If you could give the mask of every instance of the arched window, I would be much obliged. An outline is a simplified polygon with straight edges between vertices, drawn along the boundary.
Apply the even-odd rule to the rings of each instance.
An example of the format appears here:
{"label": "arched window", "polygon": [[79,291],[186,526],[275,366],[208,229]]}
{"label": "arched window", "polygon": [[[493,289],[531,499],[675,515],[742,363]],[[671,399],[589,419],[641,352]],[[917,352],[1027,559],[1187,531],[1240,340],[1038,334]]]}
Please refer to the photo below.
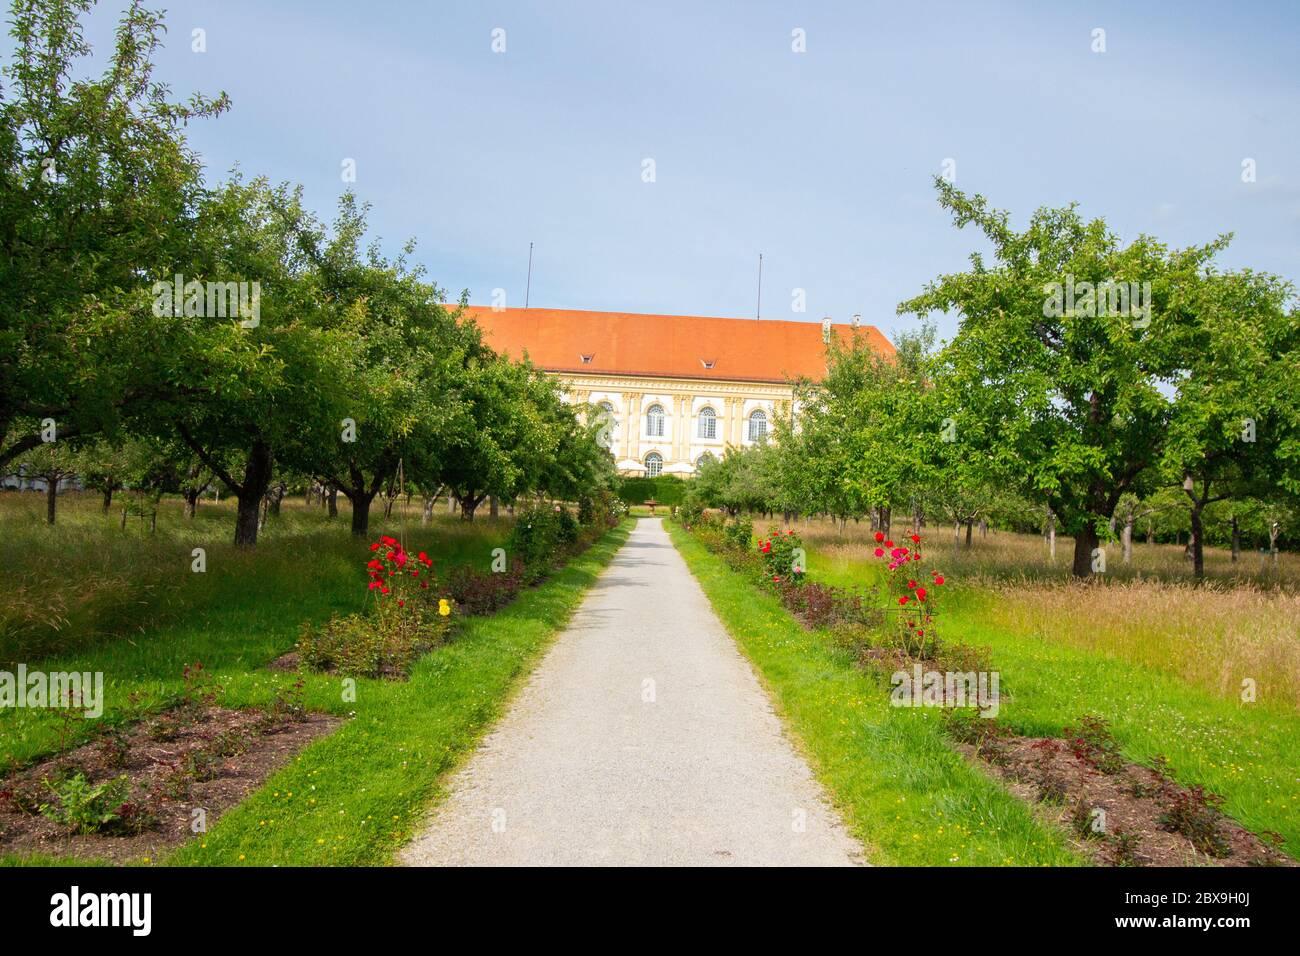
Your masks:
{"label": "arched window", "polygon": [[710,452],[703,452],[698,458],[696,462],[696,469],[698,470],[707,464],[716,461],[715,456]]}
{"label": "arched window", "polygon": [[646,472],[648,477],[657,477],[662,473],[663,467],[663,458],[657,453],[652,452],[645,458]]}
{"label": "arched window", "polygon": [[712,408],[706,406],[699,412],[698,437],[702,438],[711,439],[716,438],[717,427],[716,422],[716,414]]}
{"label": "arched window", "polygon": [[763,410],[757,409],[750,414],[749,419],[748,439],[753,442],[764,441],[767,431],[767,416]]}
{"label": "arched window", "polygon": [[597,416],[599,428],[598,439],[601,445],[607,449],[612,451],[614,442],[614,432],[617,425],[613,405],[606,400],[599,403]]}
{"label": "arched window", "polygon": [[647,413],[647,435],[651,437],[663,437],[665,433],[664,426],[664,410],[660,405],[656,404],[650,407]]}

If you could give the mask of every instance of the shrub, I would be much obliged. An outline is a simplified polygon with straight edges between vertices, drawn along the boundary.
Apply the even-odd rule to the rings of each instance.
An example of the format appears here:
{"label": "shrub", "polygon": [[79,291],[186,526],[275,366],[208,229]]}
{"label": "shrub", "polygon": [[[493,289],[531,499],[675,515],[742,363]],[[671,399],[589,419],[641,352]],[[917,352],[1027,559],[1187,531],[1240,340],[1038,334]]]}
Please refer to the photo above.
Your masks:
{"label": "shrub", "polygon": [[522,562],[516,560],[505,571],[485,573],[463,564],[453,569],[448,578],[448,592],[457,604],[466,614],[477,615],[491,613],[508,604],[523,586],[524,576]]}
{"label": "shrub", "polygon": [[688,495],[676,512],[676,519],[688,530],[700,522],[704,514],[704,510],[702,504],[692,496]]}
{"label": "shrub", "polygon": [[103,732],[98,744],[100,755],[108,767],[119,769],[126,765],[129,755],[129,735],[123,727],[110,727]]}
{"label": "shrub", "polygon": [[1230,855],[1230,847],[1219,827],[1220,810],[1224,798],[1206,791],[1200,785],[1177,793],[1158,820],[1165,829],[1185,835],[1198,851],[1218,859]]}
{"label": "shrub", "polygon": [[934,603],[934,592],[945,583],[945,577],[933,568],[930,572],[930,585],[926,585],[920,570],[922,559],[920,548],[921,537],[917,534],[910,535],[910,546],[896,544],[881,532],[875,532],[874,557],[888,562],[888,584],[886,590],[889,611],[897,616],[894,630],[899,647],[910,656],[925,659],[933,657],[938,647],[934,618],[937,612]]}
{"label": "shrub", "polygon": [[657,490],[654,479],[646,477],[629,477],[621,480],[619,484],[617,493],[619,498],[628,505],[634,505],[641,504],[655,497]]}
{"label": "shrub", "polygon": [[727,543],[731,547],[739,550],[746,551],[750,548],[753,537],[753,523],[750,518],[743,516],[736,516],[730,523],[725,525],[723,529]]}
{"label": "shrub", "polygon": [[1093,715],[1086,715],[1080,719],[1079,728],[1065,727],[1065,734],[1068,740],[1068,747],[1075,757],[1104,774],[1117,774],[1125,768],[1126,762],[1121,753],[1119,745],[1110,730],[1104,718]]}
{"label": "shrub", "polygon": [[64,826],[75,835],[102,832],[119,819],[118,810],[130,793],[130,778],[124,775],[93,785],[79,772],[60,782],[45,781],[45,786],[53,796],[53,802],[40,804],[40,814]]}
{"label": "shrub", "polygon": [[527,575],[531,578],[540,576],[549,564],[559,542],[559,524],[556,512],[547,506],[528,506],[517,515],[506,544],[507,553],[523,562]]}
{"label": "shrub", "polygon": [[802,583],[806,570],[804,566],[804,552],[800,536],[793,529],[783,532],[776,528],[770,528],[767,537],[758,541],[758,550],[763,555],[765,577],[773,583],[789,582],[798,585]]}
{"label": "shrub", "polygon": [[367,562],[368,591],[374,602],[366,613],[332,617],[324,626],[303,625],[297,646],[304,667],[314,670],[334,670],[352,676],[390,676],[406,673],[419,656],[441,641],[449,629],[452,601],[437,595],[431,560],[424,551],[412,557],[395,538],[385,535],[369,546],[373,557]]}
{"label": "shrub", "polygon": [[554,510],[556,521],[556,532],[557,540],[563,545],[572,545],[578,541],[581,529],[579,523],[565,505],[555,505]]}

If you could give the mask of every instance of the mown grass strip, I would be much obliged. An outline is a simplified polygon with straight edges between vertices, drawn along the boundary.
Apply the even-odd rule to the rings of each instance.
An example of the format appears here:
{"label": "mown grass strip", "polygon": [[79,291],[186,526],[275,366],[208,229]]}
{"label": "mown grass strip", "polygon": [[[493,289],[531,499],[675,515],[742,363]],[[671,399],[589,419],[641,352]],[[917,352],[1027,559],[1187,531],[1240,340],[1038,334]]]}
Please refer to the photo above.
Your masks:
{"label": "mown grass strip", "polygon": [[1038,820],[1031,808],[1009,794],[1002,786],[968,764],[941,738],[937,710],[891,708],[886,685],[857,667],[848,653],[833,648],[825,634],[804,629],[781,605],[777,598],[752,585],[675,524],[666,523],[672,538],[725,625],[765,681],[777,707],[803,745],[816,773],[843,811],[854,834],[865,843],[872,863],[895,865],[1069,865],[1083,862],[1067,846],[1059,830]]}

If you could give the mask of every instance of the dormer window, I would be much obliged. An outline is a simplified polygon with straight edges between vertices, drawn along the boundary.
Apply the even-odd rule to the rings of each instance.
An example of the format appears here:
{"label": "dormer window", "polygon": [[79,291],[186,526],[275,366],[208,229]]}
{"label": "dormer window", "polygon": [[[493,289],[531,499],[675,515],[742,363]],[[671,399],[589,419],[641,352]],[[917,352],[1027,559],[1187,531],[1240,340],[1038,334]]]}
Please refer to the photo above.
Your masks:
{"label": "dormer window", "polygon": [[713,369],[716,361],[716,359],[709,360],[707,359],[700,359],[701,363],[703,367],[707,370]]}
{"label": "dormer window", "polygon": [[590,364],[594,357],[594,353],[589,354],[580,354],[580,357],[582,364]]}

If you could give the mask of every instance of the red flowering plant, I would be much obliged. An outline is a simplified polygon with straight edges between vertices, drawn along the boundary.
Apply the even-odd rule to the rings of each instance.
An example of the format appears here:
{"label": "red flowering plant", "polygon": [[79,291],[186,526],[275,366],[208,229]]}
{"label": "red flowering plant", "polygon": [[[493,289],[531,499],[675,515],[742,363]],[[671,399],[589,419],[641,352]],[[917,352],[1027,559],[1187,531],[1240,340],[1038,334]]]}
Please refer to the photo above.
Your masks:
{"label": "red flowering plant", "polygon": [[453,607],[448,599],[435,597],[431,590],[436,583],[436,577],[432,569],[433,562],[423,550],[412,556],[396,538],[384,535],[370,545],[372,556],[367,563],[368,589],[374,598],[381,617],[387,617],[400,612],[413,617],[448,617]]}
{"label": "red flowering plant", "polygon": [[805,553],[800,536],[793,530],[783,531],[774,527],[769,529],[767,536],[759,539],[757,548],[764,561],[764,576],[766,581],[776,585],[786,583],[798,585],[802,583],[806,572],[805,561]]}
{"label": "red flowering plant", "polygon": [[925,570],[920,548],[921,536],[913,533],[905,543],[896,543],[881,532],[876,532],[872,554],[886,564],[884,592],[889,602],[888,610],[895,616],[900,648],[910,656],[925,659],[932,656],[937,648],[934,593],[946,582],[944,576],[935,569]]}

